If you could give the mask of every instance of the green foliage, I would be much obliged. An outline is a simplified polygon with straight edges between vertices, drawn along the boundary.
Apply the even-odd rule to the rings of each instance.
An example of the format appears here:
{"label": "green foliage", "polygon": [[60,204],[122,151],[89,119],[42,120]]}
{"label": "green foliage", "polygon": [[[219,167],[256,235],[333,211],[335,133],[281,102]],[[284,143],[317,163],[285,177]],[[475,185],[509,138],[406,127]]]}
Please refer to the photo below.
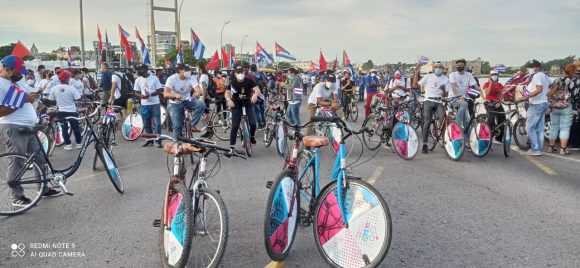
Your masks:
{"label": "green foliage", "polygon": [[[194,58],[192,53],[191,46],[185,45],[183,46],[184,50],[184,63],[190,66],[195,66],[199,60]],[[175,62],[178,51],[178,50],[179,49],[175,48],[171,50],[165,55],[165,56],[157,61],[157,66],[163,66],[164,62],[165,58],[166,59],[172,62]],[[201,59],[202,64],[208,64],[206,63],[210,60],[205,59]]]}
{"label": "green foliage", "polygon": [[0,47],[0,59],[5,57],[6,56],[11,54],[16,44],[17,43],[10,43],[12,44],[1,46]]}
{"label": "green foliage", "polygon": [[287,69],[291,67],[291,64],[288,62],[279,62],[278,65],[278,70],[280,70]]}
{"label": "green foliage", "polygon": [[367,71],[373,68],[374,68],[374,64],[372,60],[368,60],[367,62],[362,65],[362,69],[364,70],[368,70]]}
{"label": "green foliage", "polygon": [[[569,64],[573,63],[576,58],[576,56],[574,55],[570,55],[566,57],[561,59],[555,59],[545,62],[541,62],[542,66],[542,70],[549,72],[552,67],[552,66],[556,66],[560,67],[560,70],[564,70],[565,66]],[[524,71],[527,69],[527,65],[532,62],[530,61],[532,60],[528,61],[525,64],[519,68],[520,71]]]}
{"label": "green foliage", "polygon": [[488,74],[490,73],[492,68],[489,62],[487,61],[482,61],[481,68],[481,74]]}

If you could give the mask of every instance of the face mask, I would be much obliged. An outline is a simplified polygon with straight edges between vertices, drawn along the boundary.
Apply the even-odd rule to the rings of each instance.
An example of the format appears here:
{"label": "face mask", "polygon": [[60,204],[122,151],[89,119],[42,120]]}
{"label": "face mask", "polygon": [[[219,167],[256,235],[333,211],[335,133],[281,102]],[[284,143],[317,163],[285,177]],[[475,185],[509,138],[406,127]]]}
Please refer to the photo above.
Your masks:
{"label": "face mask", "polygon": [[33,79],[29,79],[25,82],[30,86],[34,86],[35,82],[35,80]]}
{"label": "face mask", "polygon": [[401,75],[395,75],[394,78],[397,79],[401,79]]}
{"label": "face mask", "polygon": [[185,73],[185,77],[188,78],[192,77],[191,76],[191,71],[186,71]]}
{"label": "face mask", "polygon": [[146,72],[144,71],[139,71],[138,74],[140,76],[145,76],[146,74]]}
{"label": "face mask", "polygon": [[459,72],[463,72],[465,68],[463,67],[456,67],[456,70]]}
{"label": "face mask", "polygon": [[497,82],[498,80],[498,76],[491,76],[492,81]]}
{"label": "face mask", "polygon": [[434,74],[437,76],[441,76],[443,73],[443,69],[441,68],[438,68],[434,69]]}
{"label": "face mask", "polygon": [[376,74],[372,73],[371,76],[372,77],[376,77]]}
{"label": "face mask", "polygon": [[533,68],[528,68],[528,73],[530,74],[534,74],[535,73],[535,69]]}
{"label": "face mask", "polygon": [[325,84],[326,88],[330,89],[333,85],[333,83],[328,81],[326,81]]}
{"label": "face mask", "polygon": [[243,73],[238,73],[235,75],[237,80],[241,81],[244,80],[245,76],[245,74]]}

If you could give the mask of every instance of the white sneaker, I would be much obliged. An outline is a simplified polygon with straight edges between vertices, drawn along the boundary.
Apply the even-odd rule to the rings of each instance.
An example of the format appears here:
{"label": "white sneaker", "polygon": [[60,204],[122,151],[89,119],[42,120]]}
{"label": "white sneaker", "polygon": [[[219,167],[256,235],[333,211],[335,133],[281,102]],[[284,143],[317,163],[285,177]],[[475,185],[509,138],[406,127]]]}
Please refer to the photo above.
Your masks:
{"label": "white sneaker", "polygon": [[66,145],[64,148],[64,150],[69,151],[73,150],[72,149],[72,145]]}
{"label": "white sneaker", "polygon": [[77,144],[76,147],[76,149],[81,149],[82,148],[82,144]]}
{"label": "white sneaker", "polygon": [[543,154],[539,151],[535,151],[529,150],[523,154],[526,154],[524,155],[531,156],[540,156]]}

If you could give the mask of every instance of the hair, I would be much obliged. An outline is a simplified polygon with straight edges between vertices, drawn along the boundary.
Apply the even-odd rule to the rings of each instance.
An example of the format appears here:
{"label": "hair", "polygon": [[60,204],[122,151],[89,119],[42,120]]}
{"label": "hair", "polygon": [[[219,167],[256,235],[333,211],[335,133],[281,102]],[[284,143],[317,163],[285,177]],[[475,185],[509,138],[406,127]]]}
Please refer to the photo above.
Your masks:
{"label": "hair", "polygon": [[576,65],[572,63],[573,64],[569,64],[565,67],[564,71],[565,75],[570,76],[574,75],[576,73],[577,67]]}
{"label": "hair", "polygon": [[541,63],[538,61],[534,59],[534,60],[531,61],[528,65],[529,68],[541,68]]}
{"label": "hair", "polygon": [[178,63],[177,70],[179,71],[184,70],[188,71],[189,69],[190,68],[183,63],[179,64]]}
{"label": "hair", "polygon": [[50,79],[51,77],[52,76],[50,71],[45,71],[44,73],[43,71],[42,78],[45,79]]}
{"label": "hair", "polygon": [[198,62],[196,65],[198,69],[199,67],[201,74],[209,74],[206,67],[205,66],[202,62]]}
{"label": "hair", "polygon": [[41,69],[45,69],[45,66],[43,65],[39,65],[37,69],[39,72]]}
{"label": "hair", "polygon": [[466,64],[466,60],[464,59],[460,59],[455,62],[456,64],[461,63],[463,63],[465,65]]}
{"label": "hair", "polygon": [[79,69],[77,69],[72,72],[73,76],[75,76],[82,73],[81,72]]}
{"label": "hair", "polygon": [[89,73],[88,68],[85,67],[81,69],[82,72]]}
{"label": "hair", "polygon": [[102,63],[103,66],[108,69],[109,67],[108,63]]}
{"label": "hair", "polygon": [[253,72],[257,72],[257,68],[256,64],[251,64],[250,66],[250,70]]}
{"label": "hair", "polygon": [[57,72],[62,68],[58,67],[55,67],[55,73],[59,73]]}

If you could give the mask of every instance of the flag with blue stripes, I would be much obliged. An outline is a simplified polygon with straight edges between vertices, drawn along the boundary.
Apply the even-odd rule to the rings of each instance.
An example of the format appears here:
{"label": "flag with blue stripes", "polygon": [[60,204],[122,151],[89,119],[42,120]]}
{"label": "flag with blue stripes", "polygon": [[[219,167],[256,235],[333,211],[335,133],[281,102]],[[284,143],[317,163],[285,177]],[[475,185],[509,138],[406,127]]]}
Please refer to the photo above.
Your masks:
{"label": "flag with blue stripes", "polygon": [[476,97],[480,95],[480,91],[478,90],[476,89],[478,88],[473,87],[469,87],[466,92],[469,96],[474,97]]}
{"label": "flag with blue stripes", "polygon": [[498,64],[494,65],[493,69],[500,73],[505,73],[506,69],[506,66],[503,64]]}
{"label": "flag with blue stripes", "polygon": [[190,28],[191,32],[191,37],[193,46],[192,47],[192,53],[195,58],[199,60],[203,58],[205,47],[201,41],[199,37],[195,32],[194,30]]}
{"label": "flag with blue stripes", "polygon": [[16,84],[12,84],[8,90],[3,100],[2,101],[2,105],[10,108],[16,110],[14,109],[19,109],[23,107],[26,102],[27,96],[28,96],[27,92],[23,90]]}

